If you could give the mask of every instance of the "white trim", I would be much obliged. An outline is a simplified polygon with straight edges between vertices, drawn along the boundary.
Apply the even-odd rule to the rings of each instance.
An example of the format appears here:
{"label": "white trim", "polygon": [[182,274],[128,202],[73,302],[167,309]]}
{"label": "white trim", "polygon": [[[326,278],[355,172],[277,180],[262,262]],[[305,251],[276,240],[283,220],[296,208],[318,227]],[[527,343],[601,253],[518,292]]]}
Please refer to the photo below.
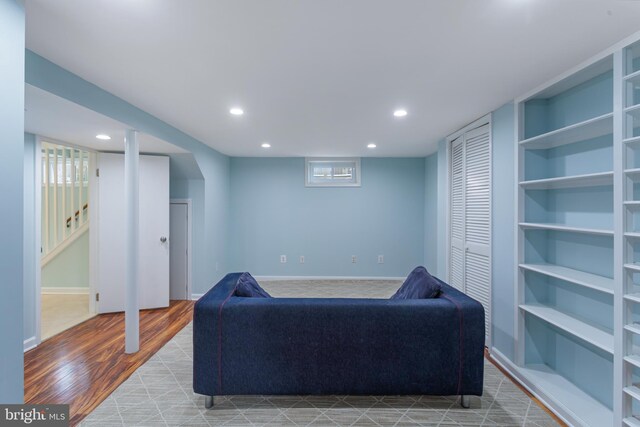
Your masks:
{"label": "white trim", "polygon": [[[174,199],[170,199],[170,204],[187,204],[187,228],[188,226],[187,235],[187,289],[186,293],[187,297],[192,294],[192,299],[194,294],[191,293],[192,289],[192,244],[193,239],[192,228],[193,217],[192,212],[192,199],[183,199],[178,198]],[[169,243],[170,241],[171,236],[169,236]]]}
{"label": "white trim", "polygon": [[42,153],[42,138],[36,134],[35,143],[35,156],[34,160],[35,164],[35,189],[34,193],[35,197],[35,238],[33,243],[34,255],[36,261],[34,265],[35,267],[34,311],[33,316],[35,324],[35,339],[34,346],[37,346],[41,341],[41,276],[42,238],[42,165],[43,158]]}
{"label": "white trim", "polygon": [[38,345],[37,342],[36,336],[33,336],[23,341],[23,351],[26,352],[34,348]]}
{"label": "white trim", "polygon": [[388,281],[405,280],[407,277],[387,277],[359,276],[254,276],[255,280],[270,281],[293,280],[349,280]]}
{"label": "white trim", "polygon": [[88,198],[87,203],[90,205],[88,222],[89,226],[89,292],[90,296],[89,303],[89,310],[90,314],[97,314],[98,305],[95,296],[98,291],[98,234],[99,216],[98,201],[99,189],[97,173],[97,154],[93,152],[89,152]]}
{"label": "white trim", "polygon": [[561,406],[556,404],[555,399],[548,396],[542,391],[537,388],[535,384],[530,381],[520,373],[520,371],[516,365],[498,350],[494,347],[492,347],[489,355],[490,359],[506,371],[522,386],[526,389],[533,395],[545,406],[550,410],[564,422],[569,425],[582,425],[581,421],[575,418]]}
{"label": "white trim", "polygon": [[191,300],[196,301],[204,295],[204,293],[199,293],[195,294],[191,294]]}
{"label": "white trim", "polygon": [[41,287],[41,294],[61,294],[76,295],[89,294],[90,289],[87,285],[87,287]]}
{"label": "white trim", "polygon": [[85,233],[89,230],[89,223],[85,223],[82,225],[66,239],[53,250],[46,255],[41,259],[41,267],[45,266],[69,247]]}

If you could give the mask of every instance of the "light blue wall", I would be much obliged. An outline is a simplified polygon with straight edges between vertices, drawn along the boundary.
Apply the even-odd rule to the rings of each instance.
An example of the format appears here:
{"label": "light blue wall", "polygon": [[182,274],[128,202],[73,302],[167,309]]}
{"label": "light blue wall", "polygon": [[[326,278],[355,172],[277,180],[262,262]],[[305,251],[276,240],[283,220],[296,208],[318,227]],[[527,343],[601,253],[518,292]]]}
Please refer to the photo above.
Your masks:
{"label": "light blue wall", "polygon": [[525,105],[525,138],[531,137],[608,113],[613,112],[613,71],[608,71],[571,89],[549,98],[538,98],[527,101]]}
{"label": "light blue wall", "polygon": [[[306,188],[304,182],[304,158],[232,158],[231,163],[231,209],[234,214],[231,223],[232,234],[231,247],[234,270],[249,271],[256,275],[279,276],[355,276],[404,277],[416,266],[424,263],[424,158],[361,158],[362,186],[358,188]],[[379,253],[385,256],[384,264],[376,263]],[[288,262],[281,265],[279,257],[287,254]],[[299,255],[305,255],[305,264],[299,264]],[[357,264],[351,263],[351,255],[357,255]]]}
{"label": "light blue wall", "polygon": [[1,288],[0,309],[0,403],[23,403],[23,314],[24,246],[23,211],[24,207],[23,180],[25,153],[24,146],[24,76],[25,18],[23,2],[14,0],[0,1],[0,141],[2,145],[2,154],[0,158],[0,193],[3,199],[0,208],[0,222],[3,228],[0,255]]}
{"label": "light blue wall", "polygon": [[512,360],[514,356],[514,288],[514,263],[514,235],[515,209],[514,205],[515,191],[515,154],[516,144],[514,140],[514,103],[508,103],[492,113],[492,271],[492,316],[493,328],[492,332],[493,346]]}
{"label": "light blue wall", "polygon": [[27,49],[26,54],[26,82],[32,85],[124,123],[138,130],[166,141],[191,152],[195,158],[204,179],[204,185],[200,186],[204,196],[203,201],[202,227],[198,229],[194,228],[194,234],[199,236],[204,250],[200,259],[193,258],[193,293],[203,293],[229,270],[229,261],[227,244],[229,237],[229,181],[230,177],[229,158],[177,129],[73,74]]}
{"label": "light blue wall", "polygon": [[425,158],[425,180],[424,184],[425,188],[424,222],[425,232],[424,246],[425,256],[425,267],[433,274],[438,274],[438,255],[441,250],[438,244],[438,174],[438,155],[437,152]]}
{"label": "light blue wall", "polygon": [[86,231],[52,260],[42,268],[41,279],[41,285],[43,288],[52,287],[62,287],[85,288],[89,288],[89,232]]}

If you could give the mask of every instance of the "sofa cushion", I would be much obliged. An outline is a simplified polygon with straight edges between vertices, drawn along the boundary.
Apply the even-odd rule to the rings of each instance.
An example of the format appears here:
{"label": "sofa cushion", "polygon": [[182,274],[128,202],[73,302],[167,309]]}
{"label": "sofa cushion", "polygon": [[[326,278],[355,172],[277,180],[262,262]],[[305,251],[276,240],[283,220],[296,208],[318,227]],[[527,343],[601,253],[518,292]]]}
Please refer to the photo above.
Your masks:
{"label": "sofa cushion", "polygon": [[438,297],[441,291],[441,284],[433,277],[429,273],[424,266],[419,266],[413,270],[395,294],[389,299],[414,299],[433,298]]}
{"label": "sofa cushion", "polygon": [[248,272],[243,272],[238,279],[235,290],[235,296],[244,297],[251,297],[268,298],[272,298],[257,282]]}

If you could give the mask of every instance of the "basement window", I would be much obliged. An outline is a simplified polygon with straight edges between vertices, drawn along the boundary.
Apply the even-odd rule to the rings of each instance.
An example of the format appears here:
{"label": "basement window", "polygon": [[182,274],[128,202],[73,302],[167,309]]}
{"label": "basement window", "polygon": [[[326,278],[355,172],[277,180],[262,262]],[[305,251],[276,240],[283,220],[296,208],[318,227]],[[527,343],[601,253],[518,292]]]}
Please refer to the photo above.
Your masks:
{"label": "basement window", "polygon": [[308,187],[358,187],[361,185],[360,180],[360,158],[305,158],[305,185]]}

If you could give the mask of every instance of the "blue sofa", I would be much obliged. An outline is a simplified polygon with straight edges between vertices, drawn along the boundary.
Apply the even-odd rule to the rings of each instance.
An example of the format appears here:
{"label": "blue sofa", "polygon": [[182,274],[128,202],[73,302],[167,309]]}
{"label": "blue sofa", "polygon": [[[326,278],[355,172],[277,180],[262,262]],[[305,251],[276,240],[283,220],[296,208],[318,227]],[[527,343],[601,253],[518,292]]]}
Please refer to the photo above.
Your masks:
{"label": "blue sofa", "polygon": [[195,303],[193,330],[194,357],[193,382],[194,392],[206,395],[206,407],[212,407],[214,395],[246,395],[251,394],[274,395],[462,395],[462,406],[468,406],[468,395],[481,395],[483,391],[484,311],[480,303],[442,282],[442,293],[438,298],[404,300],[320,298],[243,298],[234,295],[236,283],[241,273],[230,273]]}

